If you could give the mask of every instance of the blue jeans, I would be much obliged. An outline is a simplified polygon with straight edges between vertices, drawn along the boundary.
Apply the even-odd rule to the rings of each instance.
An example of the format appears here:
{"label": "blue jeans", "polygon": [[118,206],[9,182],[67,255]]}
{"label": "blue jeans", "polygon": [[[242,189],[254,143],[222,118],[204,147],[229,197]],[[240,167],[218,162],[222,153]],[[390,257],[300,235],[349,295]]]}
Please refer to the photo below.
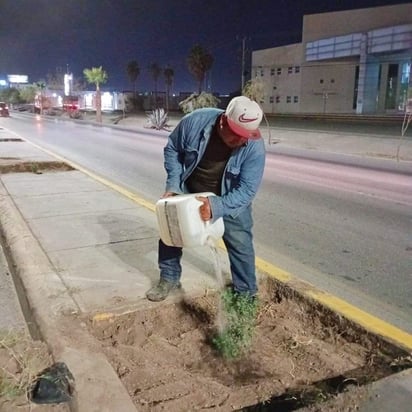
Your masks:
{"label": "blue jeans", "polygon": [[[252,231],[253,223],[251,205],[235,218],[229,217],[224,217],[225,231],[223,236],[223,240],[227,249],[232,276],[233,290],[239,293],[247,293],[253,296],[257,293],[257,288],[255,268],[255,256]],[[180,261],[182,256],[182,248],[167,246],[159,239],[158,260],[161,278],[170,282],[179,282],[181,277],[182,269]]]}

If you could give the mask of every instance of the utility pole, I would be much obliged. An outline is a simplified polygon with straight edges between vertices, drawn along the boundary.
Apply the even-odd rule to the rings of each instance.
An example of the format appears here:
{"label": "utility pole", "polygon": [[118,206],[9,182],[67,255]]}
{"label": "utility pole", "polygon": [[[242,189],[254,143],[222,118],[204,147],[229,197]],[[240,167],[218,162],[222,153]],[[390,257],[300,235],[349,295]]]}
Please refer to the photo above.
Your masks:
{"label": "utility pole", "polygon": [[241,71],[242,69],[241,76],[241,91],[242,93],[245,83],[245,62],[246,44],[246,37],[243,37],[242,42],[242,58]]}

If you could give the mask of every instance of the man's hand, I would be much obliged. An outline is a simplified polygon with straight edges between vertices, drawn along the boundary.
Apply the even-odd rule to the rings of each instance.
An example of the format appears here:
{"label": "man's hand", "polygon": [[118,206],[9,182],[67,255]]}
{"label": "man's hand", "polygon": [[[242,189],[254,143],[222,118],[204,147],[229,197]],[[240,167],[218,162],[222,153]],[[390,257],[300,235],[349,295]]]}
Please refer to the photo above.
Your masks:
{"label": "man's hand", "polygon": [[200,196],[196,196],[196,199],[202,202],[203,204],[201,205],[199,210],[201,218],[204,221],[208,221],[212,218],[212,214],[210,205],[209,200],[207,197]]}
{"label": "man's hand", "polygon": [[165,192],[161,197],[162,199],[165,198],[173,196],[176,196],[177,194],[173,192]]}

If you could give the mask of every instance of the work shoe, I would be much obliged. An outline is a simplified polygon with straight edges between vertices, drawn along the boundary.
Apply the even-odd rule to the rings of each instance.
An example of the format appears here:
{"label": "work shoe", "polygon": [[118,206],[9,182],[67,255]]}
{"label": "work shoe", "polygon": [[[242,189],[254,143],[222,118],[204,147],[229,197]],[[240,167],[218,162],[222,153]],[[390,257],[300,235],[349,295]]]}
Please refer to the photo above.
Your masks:
{"label": "work shoe", "polygon": [[147,291],[146,296],[148,300],[157,302],[163,300],[168,296],[171,291],[176,290],[181,288],[181,283],[179,282],[170,282],[164,279],[160,279],[159,283],[158,284]]}

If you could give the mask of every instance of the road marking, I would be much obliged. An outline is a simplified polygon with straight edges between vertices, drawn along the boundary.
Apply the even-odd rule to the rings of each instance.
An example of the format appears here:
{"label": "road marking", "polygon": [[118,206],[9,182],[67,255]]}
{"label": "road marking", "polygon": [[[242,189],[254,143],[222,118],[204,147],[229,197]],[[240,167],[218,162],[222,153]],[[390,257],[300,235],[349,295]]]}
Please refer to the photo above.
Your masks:
{"label": "road marking", "polygon": [[[353,321],[367,330],[382,337],[386,338],[408,350],[412,350],[412,335],[402,330],[383,320],[372,315],[349,303],[333,295],[318,289],[312,285],[305,281],[301,281],[298,277],[289,273],[256,256],[256,266],[257,270],[265,274],[294,289],[299,293],[318,302],[322,305],[327,307],[333,311]],[[54,157],[67,163],[74,168],[84,173],[93,179],[118,192],[143,207],[155,212],[155,205],[130,191],[98,175],[93,173],[79,165],[36,144],[24,139],[28,143]],[[223,242],[221,240],[218,245],[220,248],[225,249]],[[296,285],[292,283],[295,279],[302,285]],[[302,287],[305,283],[308,287]]]}

